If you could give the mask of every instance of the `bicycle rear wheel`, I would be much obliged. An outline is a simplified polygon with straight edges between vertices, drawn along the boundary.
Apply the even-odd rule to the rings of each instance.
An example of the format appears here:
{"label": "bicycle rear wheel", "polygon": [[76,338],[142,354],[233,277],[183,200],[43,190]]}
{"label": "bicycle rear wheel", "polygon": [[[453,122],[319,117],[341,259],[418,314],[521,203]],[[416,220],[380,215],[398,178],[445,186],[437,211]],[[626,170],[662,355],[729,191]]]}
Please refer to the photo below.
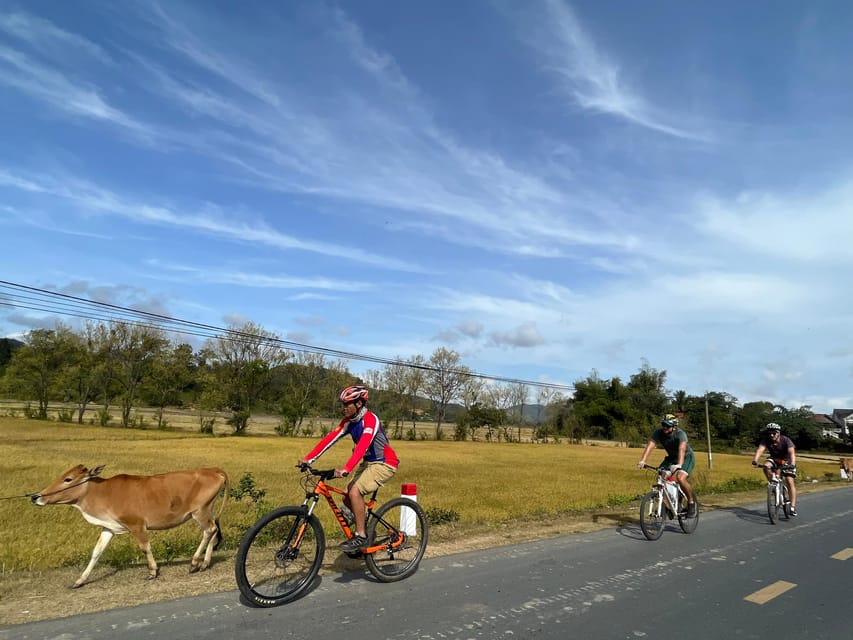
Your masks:
{"label": "bicycle rear wheel", "polygon": [[[697,500],[695,503],[695,515],[692,517],[688,517],[686,509],[678,514],[679,525],[684,533],[689,534],[693,532],[697,528],[699,517],[699,504]],[[685,505],[686,503],[686,497],[685,499]]]}
{"label": "bicycle rear wheel", "polygon": [[778,496],[777,498],[778,486],[774,483],[768,484],[767,497],[767,511],[771,524],[776,524],[778,517]]}
{"label": "bicycle rear wheel", "polygon": [[790,508],[791,508],[789,491],[787,487],[783,483],[782,490],[783,514],[785,519],[788,520],[790,519]]}
{"label": "bicycle rear wheel", "polygon": [[318,518],[314,515],[308,516],[303,507],[282,507],[263,516],[246,533],[239,544],[235,565],[235,577],[241,593],[251,604],[261,607],[279,606],[296,598],[304,592],[319,572],[325,548],[325,535]]}
{"label": "bicycle rear wheel", "polygon": [[427,518],[424,510],[418,503],[408,498],[398,497],[383,504],[370,515],[366,531],[370,546],[385,545],[384,549],[364,556],[367,568],[376,579],[382,582],[394,582],[412,575],[417,569],[427,547],[429,530]]}
{"label": "bicycle rear wheel", "polygon": [[665,523],[664,507],[661,503],[662,497],[658,491],[650,491],[642,500],[640,511],[640,527],[645,537],[649,540],[657,540],[662,534]]}

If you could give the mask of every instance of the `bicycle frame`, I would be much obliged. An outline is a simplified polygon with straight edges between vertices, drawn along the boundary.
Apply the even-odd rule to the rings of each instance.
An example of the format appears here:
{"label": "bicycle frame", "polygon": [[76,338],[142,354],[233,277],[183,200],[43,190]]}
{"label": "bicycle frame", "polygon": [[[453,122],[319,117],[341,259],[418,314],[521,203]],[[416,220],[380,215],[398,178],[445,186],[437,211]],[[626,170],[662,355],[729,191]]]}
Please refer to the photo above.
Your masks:
{"label": "bicycle frame", "polygon": [[[326,479],[333,477],[334,470],[318,471],[308,468],[308,473],[319,476],[311,491],[307,490],[303,504],[309,516],[313,514],[321,497],[325,498],[347,540],[352,538],[354,533],[334,498],[335,494],[342,496],[348,495],[345,491],[326,483]],[[397,538],[389,543],[370,546],[360,551],[361,555],[369,555],[384,550],[395,549],[405,542],[405,532],[397,531]],[[396,531],[399,527],[393,527],[374,513],[373,509],[376,504],[378,488],[366,502],[366,520],[372,518],[379,520],[383,525]],[[298,545],[308,523],[302,522],[294,545]]]}
{"label": "bicycle frame", "polygon": [[[674,515],[678,514],[682,504],[686,504],[687,496],[673,475],[663,469],[659,469],[651,465],[646,465],[645,468],[655,470],[657,474],[657,481],[652,487],[652,491],[657,491],[662,496],[662,500],[657,502],[657,513],[653,514],[659,517],[662,515],[660,511],[663,505],[668,506],[672,511]],[[675,501],[673,501],[670,491],[671,486],[675,488]]]}

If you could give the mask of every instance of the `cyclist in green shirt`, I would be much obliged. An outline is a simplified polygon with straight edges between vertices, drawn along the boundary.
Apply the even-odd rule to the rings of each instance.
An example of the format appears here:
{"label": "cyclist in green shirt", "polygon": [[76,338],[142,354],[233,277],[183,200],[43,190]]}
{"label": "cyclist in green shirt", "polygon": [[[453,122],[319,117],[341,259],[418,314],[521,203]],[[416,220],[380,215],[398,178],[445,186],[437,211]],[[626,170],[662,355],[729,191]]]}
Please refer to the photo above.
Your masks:
{"label": "cyclist in green shirt", "polygon": [[688,443],[688,438],[685,432],[678,427],[678,419],[672,414],[666,414],[662,421],[661,426],[653,432],[638,464],[638,468],[643,468],[650,453],[657,445],[664,448],[667,454],[658,468],[668,468],[675,478],[688,498],[688,506],[687,517],[694,517],[696,512],[695,496],[692,487],[687,479],[695,464],[694,452]]}

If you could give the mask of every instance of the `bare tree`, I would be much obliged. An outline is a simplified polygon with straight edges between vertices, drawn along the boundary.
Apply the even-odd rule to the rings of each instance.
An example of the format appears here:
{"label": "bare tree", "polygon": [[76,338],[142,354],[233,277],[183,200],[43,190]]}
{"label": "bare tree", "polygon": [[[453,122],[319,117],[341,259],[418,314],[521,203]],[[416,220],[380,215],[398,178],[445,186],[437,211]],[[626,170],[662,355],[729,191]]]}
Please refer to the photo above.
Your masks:
{"label": "bare tree", "polygon": [[417,399],[419,395],[425,388],[426,380],[425,360],[423,356],[419,354],[410,358],[407,362],[408,369],[405,376],[405,392],[408,399],[409,413],[412,424],[413,432],[416,428],[417,408]]}
{"label": "bare tree", "polygon": [[471,376],[463,381],[460,390],[459,397],[466,411],[470,411],[474,405],[482,402],[485,389],[485,384],[482,378]]}
{"label": "bare tree", "polygon": [[402,358],[398,356],[393,363],[387,364],[382,373],[382,385],[391,395],[391,400],[389,404],[390,413],[389,420],[393,420],[395,425],[394,437],[399,438],[402,434],[402,421],[404,420],[409,400],[407,396],[409,367],[403,362]]}
{"label": "bare tree", "polygon": [[294,362],[289,363],[290,374],[287,378],[286,387],[282,401],[282,416],[287,428],[277,430],[283,435],[287,432],[298,433],[301,428],[304,419],[310,409],[318,409],[322,402],[323,384],[326,366],[326,356],[322,354],[301,351],[296,353]]}
{"label": "bare tree", "polygon": [[529,391],[529,387],[522,383],[514,383],[509,387],[510,401],[510,405],[513,410],[517,423],[517,441],[521,442],[521,430],[525,421],[524,414],[524,409],[528,399]]}
{"label": "bare tree", "polygon": [[457,396],[458,392],[465,380],[472,376],[470,369],[460,364],[460,355],[456,352],[442,347],[435,350],[430,358],[429,363],[430,368],[426,375],[426,393],[435,406],[437,424],[435,433],[437,441],[442,439],[441,425],[445,418],[447,407]]}

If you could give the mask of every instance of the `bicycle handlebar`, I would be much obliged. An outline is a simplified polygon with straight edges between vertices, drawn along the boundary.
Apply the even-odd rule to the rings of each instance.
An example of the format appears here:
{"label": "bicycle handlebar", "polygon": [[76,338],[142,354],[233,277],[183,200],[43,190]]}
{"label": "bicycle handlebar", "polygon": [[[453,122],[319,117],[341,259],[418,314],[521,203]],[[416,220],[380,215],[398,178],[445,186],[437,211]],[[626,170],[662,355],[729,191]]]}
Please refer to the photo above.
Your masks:
{"label": "bicycle handlebar", "polygon": [[[777,467],[781,470],[791,470],[796,468],[796,466],[788,463],[781,464],[777,464]],[[762,467],[765,465],[760,462],[752,461],[752,466],[757,467]]]}
{"label": "bicycle handlebar", "polygon": [[318,477],[322,480],[329,480],[335,478],[336,469],[332,468],[332,469],[319,470],[314,468],[308,464],[298,464],[297,467],[301,472],[306,472]]}

